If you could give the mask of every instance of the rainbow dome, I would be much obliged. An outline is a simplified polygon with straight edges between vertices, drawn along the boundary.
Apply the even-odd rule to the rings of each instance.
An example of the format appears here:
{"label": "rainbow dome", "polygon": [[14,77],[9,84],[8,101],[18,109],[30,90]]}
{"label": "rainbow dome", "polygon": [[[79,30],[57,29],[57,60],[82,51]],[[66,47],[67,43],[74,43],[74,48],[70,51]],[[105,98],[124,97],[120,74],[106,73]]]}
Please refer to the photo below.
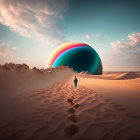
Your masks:
{"label": "rainbow dome", "polygon": [[60,46],[55,49],[50,56],[47,63],[47,68],[54,68],[62,65],[67,66],[74,69],[74,71],[80,72],[84,71],[88,71],[91,74],[95,74],[99,75],[102,74],[102,65],[101,60],[98,54],[93,48],[88,45],[84,43],[74,42],[69,42],[71,43],[67,43]]}

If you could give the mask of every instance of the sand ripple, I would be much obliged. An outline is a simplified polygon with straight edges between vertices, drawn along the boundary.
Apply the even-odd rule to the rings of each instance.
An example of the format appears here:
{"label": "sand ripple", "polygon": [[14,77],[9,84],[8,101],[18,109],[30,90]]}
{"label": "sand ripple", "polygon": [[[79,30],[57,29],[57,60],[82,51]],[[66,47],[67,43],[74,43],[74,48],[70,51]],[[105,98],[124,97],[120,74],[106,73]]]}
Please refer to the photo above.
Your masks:
{"label": "sand ripple", "polygon": [[7,124],[0,127],[0,139],[5,140],[70,140],[116,140],[136,140],[140,139],[140,128],[139,130],[140,122],[140,116],[139,116],[133,112],[131,112],[125,107],[114,102],[110,99],[107,99],[97,91],[92,90],[82,86],[78,87],[78,90],[74,89],[73,85],[70,81],[72,80],[67,78],[67,80],[51,86],[45,89],[37,90],[39,91],[33,91],[20,97],[24,99],[24,104],[32,104],[32,110],[28,113],[24,113],[20,116],[17,116],[13,121],[7,122]]}

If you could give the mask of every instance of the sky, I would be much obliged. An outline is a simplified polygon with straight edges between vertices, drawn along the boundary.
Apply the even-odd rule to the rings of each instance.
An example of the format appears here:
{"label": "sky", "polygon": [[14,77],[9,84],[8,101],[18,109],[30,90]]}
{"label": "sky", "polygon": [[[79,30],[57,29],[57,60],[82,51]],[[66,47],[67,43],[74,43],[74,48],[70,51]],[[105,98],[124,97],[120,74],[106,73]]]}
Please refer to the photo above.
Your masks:
{"label": "sky", "polygon": [[34,67],[45,68],[48,59],[53,50],[63,43],[72,42],[81,42],[86,43],[95,49],[99,55],[101,59],[104,71],[140,71],[140,4],[140,0],[0,0],[0,64],[2,65],[5,63],[24,63],[28,64],[31,68]]}

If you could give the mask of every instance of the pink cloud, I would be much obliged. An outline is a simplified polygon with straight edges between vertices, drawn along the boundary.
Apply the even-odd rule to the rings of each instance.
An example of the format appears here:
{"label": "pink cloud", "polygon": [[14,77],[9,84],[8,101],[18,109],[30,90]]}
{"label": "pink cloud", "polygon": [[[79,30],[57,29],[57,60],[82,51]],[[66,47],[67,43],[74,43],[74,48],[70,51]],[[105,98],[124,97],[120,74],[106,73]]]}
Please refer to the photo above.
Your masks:
{"label": "pink cloud", "polygon": [[140,44],[140,33],[134,33],[128,36],[130,41],[131,46],[135,46],[139,44]]}
{"label": "pink cloud", "polygon": [[110,43],[113,48],[115,52],[122,52],[130,54],[135,54],[133,53],[137,54],[138,54],[138,53],[140,50],[140,33],[134,33],[130,35],[128,35],[128,39],[124,40],[120,40],[115,42],[112,42]]}
{"label": "pink cloud", "polygon": [[56,19],[60,19],[61,20],[63,19],[63,15],[61,13],[66,11],[68,8],[68,0],[19,0],[0,0],[0,22],[5,25],[9,27],[12,31],[17,32],[21,35],[30,38],[37,40],[46,44],[49,46],[59,44],[65,41],[64,37],[61,36],[62,28],[59,24],[56,23]]}

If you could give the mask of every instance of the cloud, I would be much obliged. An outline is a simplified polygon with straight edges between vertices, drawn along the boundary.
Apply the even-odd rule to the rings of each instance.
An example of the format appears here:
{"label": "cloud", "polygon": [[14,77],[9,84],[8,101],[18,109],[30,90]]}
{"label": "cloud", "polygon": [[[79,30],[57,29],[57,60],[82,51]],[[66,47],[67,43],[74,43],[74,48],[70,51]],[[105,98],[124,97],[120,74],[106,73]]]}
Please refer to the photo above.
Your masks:
{"label": "cloud", "polygon": [[135,46],[139,44],[140,46],[140,33],[134,33],[128,36],[130,41],[132,42],[130,42],[131,44],[130,45],[135,47]]}
{"label": "cloud", "polygon": [[[102,35],[98,34],[95,34],[94,33],[93,38],[98,38]],[[86,39],[90,39],[92,37],[88,34],[85,35]]]}
{"label": "cloud", "polygon": [[123,39],[116,42],[112,42],[110,43],[112,46],[115,52],[120,52],[128,54],[132,56],[139,56],[140,52],[140,33],[134,33],[130,35],[128,35],[128,39],[125,40]]}
{"label": "cloud", "polygon": [[51,46],[59,44],[65,41],[64,37],[61,34],[62,30],[63,30],[61,26],[57,24],[56,20],[61,20],[64,18],[62,13],[66,11],[68,8],[68,0],[19,0],[0,0],[0,22],[5,25],[9,27],[13,31],[18,33],[23,36],[37,40],[46,44],[49,46]]}
{"label": "cloud", "polygon": [[90,39],[90,35],[86,34],[85,37],[88,39]]}
{"label": "cloud", "polygon": [[0,55],[5,57],[10,55],[13,51],[17,50],[17,47],[11,47],[10,43],[6,43],[0,40]]}
{"label": "cloud", "polygon": [[11,51],[13,50],[9,49],[9,44],[7,44],[2,41],[0,41],[0,55],[5,57],[6,56],[7,56],[13,52]]}

